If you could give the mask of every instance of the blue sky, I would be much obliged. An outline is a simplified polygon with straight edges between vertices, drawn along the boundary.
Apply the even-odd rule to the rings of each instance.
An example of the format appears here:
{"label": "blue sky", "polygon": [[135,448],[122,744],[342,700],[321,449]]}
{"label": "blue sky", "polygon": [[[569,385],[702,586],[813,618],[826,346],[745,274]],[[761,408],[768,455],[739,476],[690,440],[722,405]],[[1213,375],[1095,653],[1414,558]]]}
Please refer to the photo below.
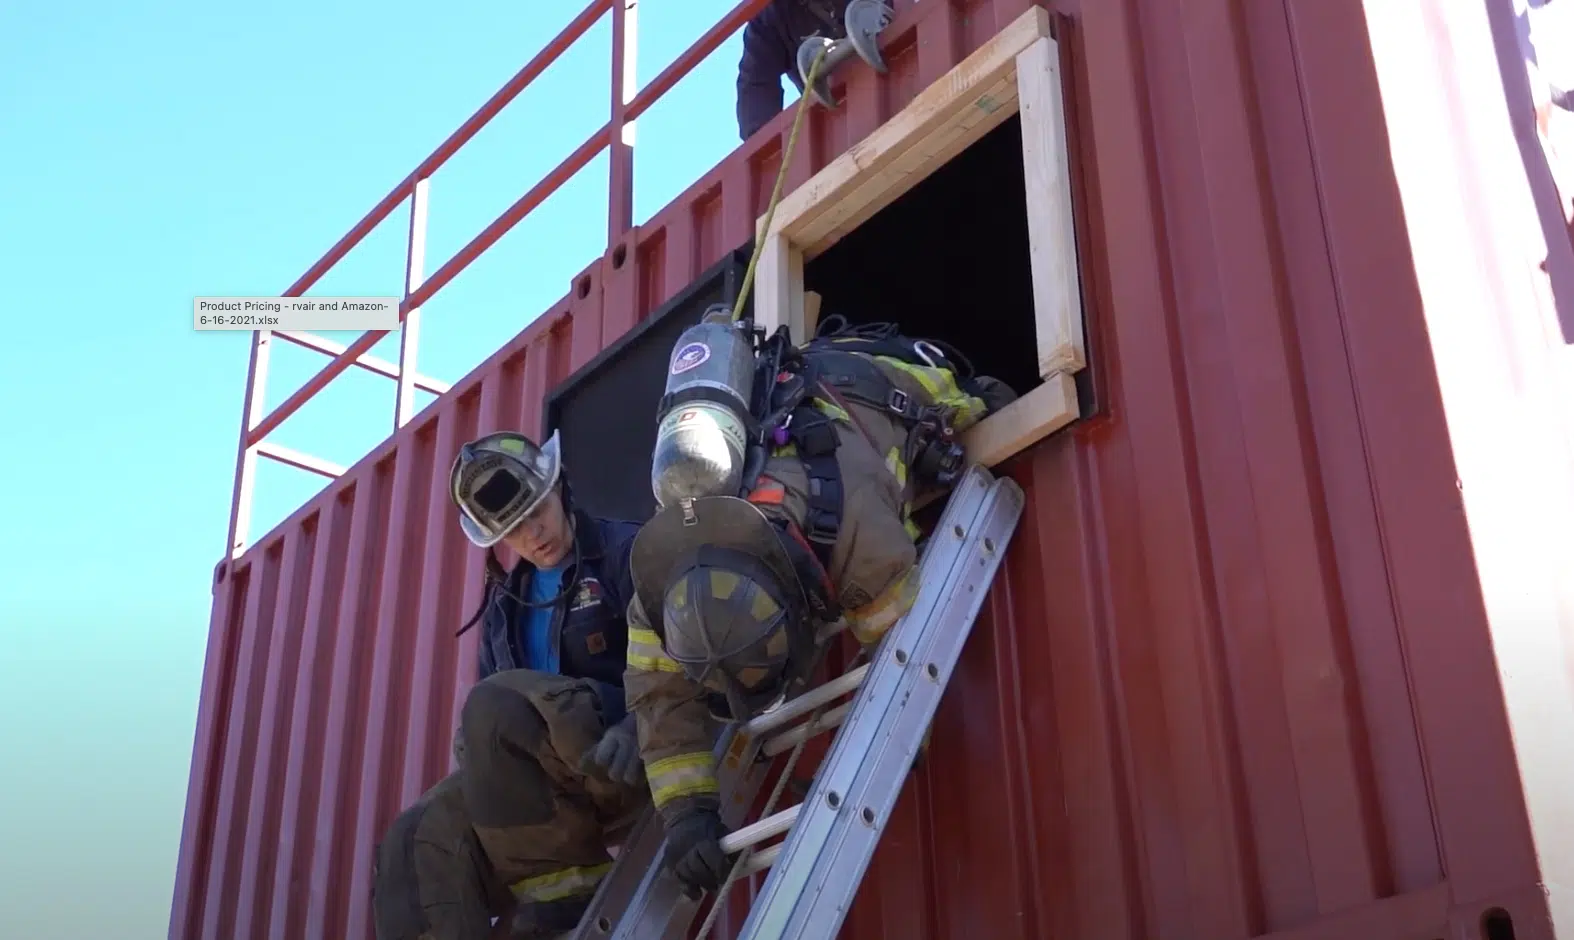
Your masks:
{"label": "blue sky", "polygon": [[[0,914],[9,935],[39,940],[165,937],[209,613],[211,572],[223,549],[247,349],[245,334],[192,331],[193,295],[279,294],[570,19],[581,4],[321,0],[242,5],[153,0],[140,4],[8,4],[0,14],[0,268],[7,290],[9,333],[0,346],[0,379],[8,406],[0,417],[0,628],[0,767]],[[455,381],[567,291],[569,280],[601,252],[606,231],[605,159],[597,160],[426,307],[420,371]],[[433,179],[427,269],[435,269],[603,122],[609,94],[610,19],[606,19]],[[637,143],[636,221],[648,218],[736,145],[731,91],[738,50],[735,36],[641,121]],[[270,439],[348,466],[389,433],[393,383],[358,370],[339,380]],[[640,10],[639,81],[646,82],[733,5],[731,0],[681,0]],[[322,294],[397,294],[402,276],[406,215],[399,211],[313,291]],[[263,462],[252,537],[259,537],[320,488],[321,479]],[[326,359],[277,343],[267,400],[277,405]],[[397,358],[396,336],[376,351]]]}

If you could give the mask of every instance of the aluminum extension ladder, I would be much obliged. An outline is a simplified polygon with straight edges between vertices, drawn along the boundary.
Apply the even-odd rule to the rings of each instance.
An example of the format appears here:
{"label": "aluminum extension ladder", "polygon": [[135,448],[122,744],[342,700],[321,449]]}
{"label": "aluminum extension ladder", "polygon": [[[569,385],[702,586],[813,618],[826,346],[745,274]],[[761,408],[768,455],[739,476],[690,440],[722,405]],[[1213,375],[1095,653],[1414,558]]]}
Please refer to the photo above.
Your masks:
{"label": "aluminum extension ladder", "polygon": [[[715,746],[722,818],[733,830],[721,843],[735,863],[734,878],[772,869],[736,940],[831,940],[841,927],[1025,506],[1023,492],[1015,482],[974,464],[954,488],[921,558],[919,590],[913,608],[884,638],[871,661],[803,693],[747,723],[730,725]],[[661,863],[664,834],[659,816],[649,807],[630,833],[571,940],[685,940],[700,907]],[[840,726],[803,802],[740,828],[777,756],[800,748],[806,739]],[[839,623],[822,633],[822,649],[843,627]],[[792,769],[789,763],[771,800],[778,796]],[[853,700],[834,707],[830,703],[856,690]],[[785,841],[764,847],[764,843],[786,831]],[[809,714],[809,721],[786,725]],[[725,904],[726,887],[716,901]]]}

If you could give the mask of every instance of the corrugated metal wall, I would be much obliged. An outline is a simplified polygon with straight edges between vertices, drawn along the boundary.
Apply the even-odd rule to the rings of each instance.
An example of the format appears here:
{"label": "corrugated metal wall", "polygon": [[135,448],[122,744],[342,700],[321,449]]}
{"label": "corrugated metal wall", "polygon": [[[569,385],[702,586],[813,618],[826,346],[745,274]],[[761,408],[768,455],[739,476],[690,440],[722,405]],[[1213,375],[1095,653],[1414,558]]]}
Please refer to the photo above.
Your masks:
{"label": "corrugated metal wall", "polygon": [[[904,794],[846,931],[854,938],[1397,938],[1550,937],[1404,224],[1359,0],[1065,0],[1073,126],[1091,333],[1109,412],[1014,459],[1006,469],[1029,490],[1030,509],[939,715],[930,758]],[[746,145],[628,239],[621,265],[596,261],[554,310],[219,576],[170,938],[367,938],[372,845],[395,812],[445,771],[456,707],[473,674],[475,636],[451,637],[479,600],[481,566],[453,523],[440,478],[458,441],[489,428],[537,428],[545,391],[750,234],[776,168],[778,139]],[[858,71],[841,112],[816,112],[790,183],[798,184],[1027,7],[1026,0],[901,3],[889,77]]]}

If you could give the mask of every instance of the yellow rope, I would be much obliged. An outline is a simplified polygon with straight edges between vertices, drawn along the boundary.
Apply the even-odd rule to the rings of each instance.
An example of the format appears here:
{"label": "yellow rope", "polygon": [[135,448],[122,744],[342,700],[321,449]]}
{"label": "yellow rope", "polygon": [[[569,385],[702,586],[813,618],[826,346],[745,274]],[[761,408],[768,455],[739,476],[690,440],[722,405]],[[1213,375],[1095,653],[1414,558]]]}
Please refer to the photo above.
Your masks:
{"label": "yellow rope", "polygon": [[764,223],[758,235],[732,314],[733,321],[739,320],[752,286],[757,265],[771,228],[771,223],[782,193],[789,165],[820,68],[826,56],[828,47],[822,47],[814,59],[808,74],[788,139],[764,219]]}
{"label": "yellow rope", "polygon": [[[757,238],[732,314],[732,321],[740,319],[745,301],[751,289],[757,264],[767,240],[775,210],[780,200],[790,162],[813,89],[828,48],[823,46],[812,62],[783,154],[781,163],[767,208],[762,228]],[[703,939],[708,937],[722,911],[726,897],[752,853],[752,847],[741,851],[723,885],[714,898],[708,915],[696,936]],[[792,771],[811,735],[805,735],[795,746],[781,775],[763,810],[761,818],[771,815],[791,776]],[[814,710],[806,724],[812,726],[820,719],[824,705]]]}

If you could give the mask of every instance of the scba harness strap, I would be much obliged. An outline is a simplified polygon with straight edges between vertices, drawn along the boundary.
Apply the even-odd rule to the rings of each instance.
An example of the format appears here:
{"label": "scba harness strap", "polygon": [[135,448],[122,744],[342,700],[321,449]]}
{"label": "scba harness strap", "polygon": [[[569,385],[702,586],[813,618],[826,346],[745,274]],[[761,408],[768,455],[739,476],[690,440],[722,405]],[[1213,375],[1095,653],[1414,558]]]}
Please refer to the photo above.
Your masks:
{"label": "scba harness strap", "polygon": [[[921,407],[867,357],[881,356],[923,367],[950,370],[960,385],[970,377],[971,367],[958,368],[954,362],[967,360],[933,342],[908,338],[899,334],[896,324],[876,324],[847,328],[845,319],[835,315],[822,323],[818,336],[794,352],[775,378],[767,417],[759,420],[762,432],[772,444],[792,443],[808,477],[807,511],[802,530],[816,559],[827,571],[843,518],[845,493],[836,452],[840,442],[834,419],[815,406],[816,392],[829,389],[844,398],[890,413],[915,432],[923,427],[945,431],[928,408]],[[760,368],[776,368],[775,357],[761,357]]]}

